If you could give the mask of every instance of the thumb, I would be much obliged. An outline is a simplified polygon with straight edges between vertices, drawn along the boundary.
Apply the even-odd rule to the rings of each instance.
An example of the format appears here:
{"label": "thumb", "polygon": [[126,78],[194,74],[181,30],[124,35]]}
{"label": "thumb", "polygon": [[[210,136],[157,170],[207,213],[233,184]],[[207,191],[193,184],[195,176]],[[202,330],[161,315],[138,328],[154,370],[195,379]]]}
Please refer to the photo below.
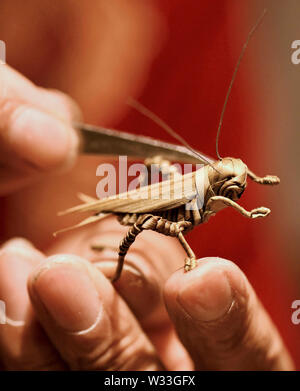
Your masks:
{"label": "thumb", "polygon": [[10,193],[28,184],[42,173],[62,170],[68,168],[74,164],[77,154],[79,142],[78,136],[71,122],[79,116],[79,110],[74,102],[64,94],[57,91],[49,90],[38,87],[7,65],[1,65],[0,70],[0,175],[1,195]]}
{"label": "thumb", "polygon": [[263,307],[259,301],[253,289],[243,273],[234,263],[220,258],[205,258],[199,261],[198,267],[188,273],[179,270],[170,277],[165,286],[164,293],[167,309],[180,338],[193,359],[196,369],[200,370],[289,370],[293,369],[293,364],[277,330]]}
{"label": "thumb", "polygon": [[30,297],[36,315],[51,341],[67,365],[72,369],[91,370],[158,370],[163,368],[153,346],[124,302],[103,274],[87,261],[74,255],[56,255],[49,258],[38,266],[29,278],[28,285]]}

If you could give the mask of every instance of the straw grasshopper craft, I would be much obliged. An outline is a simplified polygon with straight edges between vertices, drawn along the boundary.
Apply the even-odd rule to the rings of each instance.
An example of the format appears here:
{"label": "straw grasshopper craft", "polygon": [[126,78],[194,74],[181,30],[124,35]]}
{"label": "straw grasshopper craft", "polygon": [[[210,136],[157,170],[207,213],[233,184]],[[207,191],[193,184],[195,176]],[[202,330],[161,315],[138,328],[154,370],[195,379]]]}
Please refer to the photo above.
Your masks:
{"label": "straw grasshopper craft", "polygon": [[[177,238],[187,254],[184,265],[184,270],[188,271],[196,267],[196,257],[185,238],[185,234],[198,225],[206,222],[219,211],[228,206],[233,208],[244,216],[252,219],[266,217],[271,211],[265,207],[259,207],[248,211],[237,203],[247,186],[247,177],[259,184],[268,185],[274,185],[280,182],[278,177],[270,175],[260,177],[255,174],[239,159],[230,157],[221,158],[218,149],[219,136],[226,105],[239,65],[250,38],[262,19],[263,14],[249,34],[239,58],[226,96],[219,124],[216,145],[218,160],[209,159],[191,147],[162,120],[140,104],[132,103],[137,109],[150,118],[187,147],[202,166],[201,168],[191,173],[182,175],[169,165],[169,173],[167,162],[161,158],[148,159],[146,164],[156,163],[164,172],[169,174],[169,178],[161,182],[144,186],[126,193],[97,200],[86,196],[82,197],[84,204],[68,209],[60,214],[65,214],[79,212],[92,212],[91,216],[75,226],[77,227],[98,221],[112,214],[117,216],[120,224],[130,227],[126,235],[119,245],[118,260],[118,265],[112,281],[117,281],[121,274],[126,254],[138,235],[144,230],[152,230],[168,236],[172,236]],[[97,245],[92,245],[93,249],[97,250]],[[182,192],[182,188],[188,189]]]}

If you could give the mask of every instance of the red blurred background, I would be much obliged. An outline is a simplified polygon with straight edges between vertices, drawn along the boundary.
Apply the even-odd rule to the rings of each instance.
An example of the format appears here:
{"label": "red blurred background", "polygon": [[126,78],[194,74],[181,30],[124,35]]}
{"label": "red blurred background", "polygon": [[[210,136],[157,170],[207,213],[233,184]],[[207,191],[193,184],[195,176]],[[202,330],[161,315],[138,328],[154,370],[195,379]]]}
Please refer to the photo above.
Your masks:
{"label": "red blurred background", "polygon": [[[299,369],[300,365],[300,326],[291,322],[291,303],[300,297],[299,281],[300,276],[296,213],[297,209],[297,161],[296,141],[298,125],[297,106],[300,65],[298,71],[290,60],[292,41],[300,38],[295,15],[300,9],[296,1],[246,1],[230,0],[222,1],[177,0],[96,2],[48,1],[31,0],[27,2],[2,0],[0,6],[0,38],[7,43],[7,62],[39,85],[61,89],[75,98],[83,109],[86,121],[172,141],[164,132],[138,113],[130,110],[124,103],[128,95],[133,95],[172,126],[197,149],[215,157],[215,139],[220,113],[233,70],[246,36],[265,6],[269,9],[267,16],[251,41],[241,66],[227,107],[220,142],[220,152],[222,156],[240,157],[257,175],[278,174],[282,179],[280,187],[265,188],[251,182],[240,203],[249,209],[263,205],[272,208],[272,215],[266,220],[252,221],[243,218],[229,208],[189,234],[189,241],[198,256],[218,256],[230,259],[237,263],[247,275],[280,331]],[[21,227],[17,234],[23,234]]]}

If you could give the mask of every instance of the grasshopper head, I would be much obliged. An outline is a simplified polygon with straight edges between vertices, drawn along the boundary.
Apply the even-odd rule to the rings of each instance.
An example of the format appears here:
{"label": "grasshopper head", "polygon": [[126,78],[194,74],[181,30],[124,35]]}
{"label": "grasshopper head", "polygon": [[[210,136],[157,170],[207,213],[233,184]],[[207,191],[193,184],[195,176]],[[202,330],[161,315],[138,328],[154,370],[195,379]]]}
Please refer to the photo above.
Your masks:
{"label": "grasshopper head", "polygon": [[239,159],[231,158],[227,157],[229,158],[224,158],[214,163],[213,166],[215,169],[211,168],[209,178],[212,190],[216,195],[223,196],[235,201],[239,199],[243,193],[247,185],[247,173],[248,169],[246,165]]}

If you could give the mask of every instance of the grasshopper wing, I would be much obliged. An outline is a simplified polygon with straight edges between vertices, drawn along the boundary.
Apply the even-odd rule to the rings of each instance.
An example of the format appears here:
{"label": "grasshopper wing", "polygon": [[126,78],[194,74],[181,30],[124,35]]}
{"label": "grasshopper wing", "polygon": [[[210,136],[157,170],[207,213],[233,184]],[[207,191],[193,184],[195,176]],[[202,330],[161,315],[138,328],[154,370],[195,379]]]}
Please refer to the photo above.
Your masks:
{"label": "grasshopper wing", "polygon": [[193,172],[174,179],[172,179],[147,186],[124,193],[112,196],[99,200],[86,203],[86,204],[73,207],[60,213],[60,215],[82,212],[107,213],[142,213],[160,211],[175,208],[187,203],[197,195],[197,190],[195,186],[195,172]]}

